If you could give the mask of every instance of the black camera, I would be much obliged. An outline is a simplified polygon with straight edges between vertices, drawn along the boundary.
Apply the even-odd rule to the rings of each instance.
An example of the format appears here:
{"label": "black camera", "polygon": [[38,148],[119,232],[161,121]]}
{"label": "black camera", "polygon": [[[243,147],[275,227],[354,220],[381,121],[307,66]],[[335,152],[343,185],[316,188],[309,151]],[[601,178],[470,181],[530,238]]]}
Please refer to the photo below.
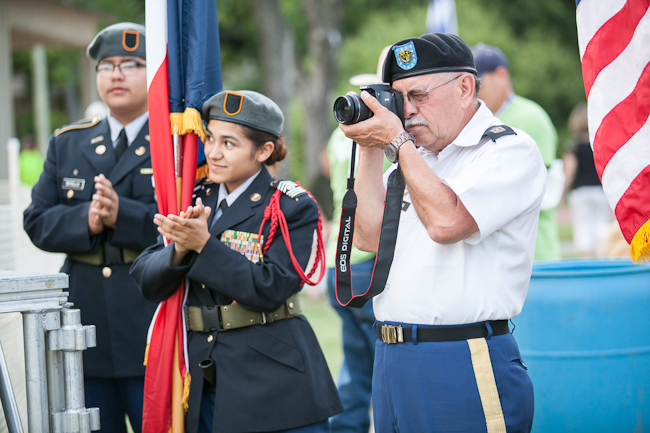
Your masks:
{"label": "black camera", "polygon": [[[338,97],[335,101],[333,109],[334,116],[337,122],[343,124],[354,124],[365,120],[373,116],[373,112],[369,109],[361,99],[360,95],[355,94],[353,95],[346,95]],[[400,94],[393,90],[390,85],[382,84],[376,84],[374,85],[367,85],[359,87],[361,91],[365,90],[375,97],[382,105],[398,116],[404,124],[403,107],[403,100]]]}

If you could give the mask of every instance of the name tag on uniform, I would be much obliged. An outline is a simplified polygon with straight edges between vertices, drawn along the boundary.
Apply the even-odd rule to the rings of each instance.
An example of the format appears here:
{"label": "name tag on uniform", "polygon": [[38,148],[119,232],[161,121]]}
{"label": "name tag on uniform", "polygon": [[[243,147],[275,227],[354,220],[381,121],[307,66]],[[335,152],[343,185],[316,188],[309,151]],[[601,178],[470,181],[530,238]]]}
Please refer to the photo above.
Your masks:
{"label": "name tag on uniform", "polygon": [[151,168],[141,168],[140,170],[140,174],[153,174],[153,169]]}
{"label": "name tag on uniform", "polygon": [[258,234],[240,231],[227,230],[222,233],[220,240],[223,244],[245,256],[254,263],[256,263],[260,260],[262,248],[263,237],[259,238]]}
{"label": "name tag on uniform", "polygon": [[82,191],[84,189],[85,183],[85,179],[77,178],[63,178],[62,185],[62,189]]}

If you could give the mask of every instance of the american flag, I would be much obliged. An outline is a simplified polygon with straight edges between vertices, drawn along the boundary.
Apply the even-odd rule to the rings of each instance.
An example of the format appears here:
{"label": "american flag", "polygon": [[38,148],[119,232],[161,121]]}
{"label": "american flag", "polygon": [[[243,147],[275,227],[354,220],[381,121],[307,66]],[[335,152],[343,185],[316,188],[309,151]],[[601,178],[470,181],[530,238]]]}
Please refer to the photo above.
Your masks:
{"label": "american flag", "polygon": [[630,251],[632,259],[637,263],[650,261],[650,56],[650,0],[576,0],[578,37],[584,82],[588,105],[589,129],[596,168],[601,179],[605,194],[615,214],[624,236],[631,246]]}

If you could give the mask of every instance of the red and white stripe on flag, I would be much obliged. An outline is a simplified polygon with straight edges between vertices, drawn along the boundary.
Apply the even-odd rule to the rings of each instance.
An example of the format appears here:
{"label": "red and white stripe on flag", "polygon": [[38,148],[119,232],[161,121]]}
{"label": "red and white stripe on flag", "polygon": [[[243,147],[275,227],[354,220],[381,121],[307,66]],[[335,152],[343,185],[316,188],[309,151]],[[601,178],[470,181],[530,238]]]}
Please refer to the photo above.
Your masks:
{"label": "red and white stripe on flag", "polygon": [[577,0],[577,26],[583,76],[588,105],[589,131],[597,171],[601,179],[604,191],[617,219],[625,238],[631,245],[631,255],[634,262],[650,261],[650,0]]}

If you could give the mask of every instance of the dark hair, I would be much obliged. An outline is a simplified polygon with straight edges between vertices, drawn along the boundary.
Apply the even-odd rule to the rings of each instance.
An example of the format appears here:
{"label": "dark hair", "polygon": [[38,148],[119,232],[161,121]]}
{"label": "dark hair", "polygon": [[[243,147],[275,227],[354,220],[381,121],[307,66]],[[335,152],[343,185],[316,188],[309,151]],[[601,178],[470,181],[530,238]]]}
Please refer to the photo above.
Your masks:
{"label": "dark hair", "polygon": [[256,150],[261,148],[265,143],[271,141],[274,145],[274,150],[267,160],[263,163],[270,166],[282,160],[286,157],[287,151],[283,137],[276,137],[270,133],[261,131],[244,125],[239,125],[247,138],[251,140]]}

